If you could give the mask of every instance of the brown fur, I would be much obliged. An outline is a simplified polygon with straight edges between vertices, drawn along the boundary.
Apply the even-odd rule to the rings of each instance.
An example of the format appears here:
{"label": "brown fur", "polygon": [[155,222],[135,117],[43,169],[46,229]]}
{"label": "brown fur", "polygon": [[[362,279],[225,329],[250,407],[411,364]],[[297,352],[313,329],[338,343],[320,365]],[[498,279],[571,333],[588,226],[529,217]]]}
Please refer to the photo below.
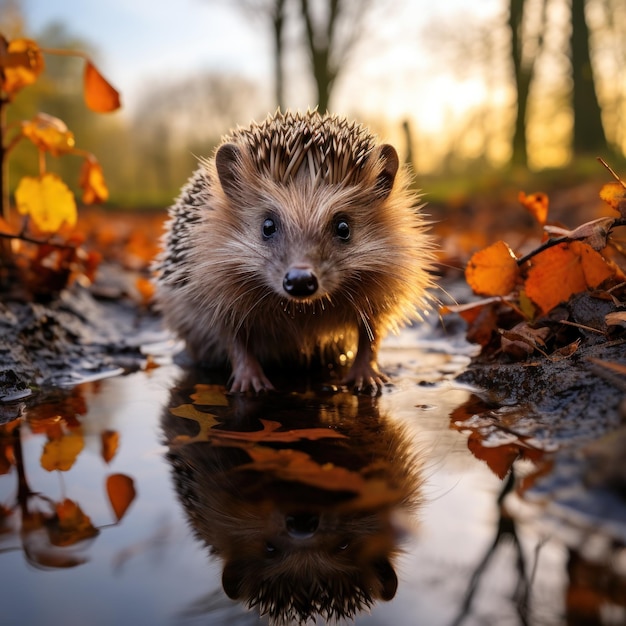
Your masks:
{"label": "brown fur", "polygon": [[[398,157],[392,146],[378,145],[366,130],[341,118],[314,114],[277,114],[261,124],[235,131],[226,137],[213,158],[202,163],[172,208],[163,252],[157,263],[157,297],[167,324],[185,340],[194,359],[213,366],[229,360],[233,369],[232,391],[260,390],[272,387],[262,368],[268,364],[297,360],[338,341],[358,354],[345,381],[358,387],[379,387],[384,379],[375,365],[380,337],[413,317],[425,305],[432,254],[406,170],[398,169]],[[319,288],[311,295],[291,295],[284,290],[284,279],[293,268],[314,274]],[[278,229],[269,239],[263,237],[263,224],[269,217]],[[348,223],[350,237],[345,241],[336,235],[339,221]]]}
{"label": "brown fur", "polygon": [[[420,502],[421,468],[407,433],[386,416],[380,415],[374,401],[342,393],[318,399],[304,393],[253,398],[233,397],[230,407],[199,407],[221,423],[206,434],[206,441],[179,444],[180,438],[197,434],[197,423],[165,411],[163,423],[175,487],[195,534],[223,564],[222,583],[225,594],[270,617],[270,624],[304,624],[318,615],[330,622],[353,617],[379,600],[388,601],[395,595],[398,582],[394,563],[399,552],[398,539],[405,530],[398,520],[414,517]],[[274,450],[287,455],[304,453],[319,466],[320,477],[326,467],[341,468],[364,479],[359,488],[338,491],[330,478],[326,487],[285,475],[282,466],[252,462],[247,452],[255,439],[219,440],[220,431],[240,433],[258,431],[267,417],[286,425],[280,429],[304,433],[291,443],[267,441],[253,450]],[[306,428],[334,429],[346,437],[313,441],[306,438]],[[188,403],[191,391],[185,385],[171,397],[170,407]]]}

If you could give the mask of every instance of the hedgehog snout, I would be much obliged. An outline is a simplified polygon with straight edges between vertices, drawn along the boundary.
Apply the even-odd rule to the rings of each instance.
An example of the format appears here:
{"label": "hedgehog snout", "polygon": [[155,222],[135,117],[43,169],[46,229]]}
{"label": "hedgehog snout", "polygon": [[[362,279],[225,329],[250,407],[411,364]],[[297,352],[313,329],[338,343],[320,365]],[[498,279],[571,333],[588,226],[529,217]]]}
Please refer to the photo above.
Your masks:
{"label": "hedgehog snout", "polygon": [[296,298],[307,298],[315,294],[319,288],[318,280],[312,268],[308,266],[292,266],[287,271],[283,279],[283,290],[290,296]]}

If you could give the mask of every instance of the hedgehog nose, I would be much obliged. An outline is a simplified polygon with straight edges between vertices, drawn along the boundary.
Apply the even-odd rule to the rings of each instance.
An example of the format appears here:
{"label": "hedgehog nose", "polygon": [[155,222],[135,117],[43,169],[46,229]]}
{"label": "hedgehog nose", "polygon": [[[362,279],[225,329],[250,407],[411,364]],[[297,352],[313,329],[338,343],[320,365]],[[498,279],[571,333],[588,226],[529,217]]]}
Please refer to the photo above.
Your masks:
{"label": "hedgehog nose", "polygon": [[283,281],[283,287],[286,293],[293,297],[302,298],[313,295],[318,290],[318,282],[314,273],[309,268],[290,268],[285,275]]}
{"label": "hedgehog nose", "polygon": [[300,513],[292,515],[287,515],[285,521],[288,534],[295,539],[304,539],[312,537],[317,530],[319,525],[319,519],[318,515],[309,513]]}

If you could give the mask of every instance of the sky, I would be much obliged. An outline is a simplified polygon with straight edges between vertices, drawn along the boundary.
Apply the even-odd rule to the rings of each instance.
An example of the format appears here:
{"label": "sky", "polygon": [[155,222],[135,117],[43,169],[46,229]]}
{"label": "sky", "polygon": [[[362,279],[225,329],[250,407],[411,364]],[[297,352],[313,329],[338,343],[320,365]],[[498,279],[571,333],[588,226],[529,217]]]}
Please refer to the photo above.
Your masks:
{"label": "sky", "polygon": [[[122,94],[125,110],[132,115],[146,89],[158,82],[172,82],[210,70],[231,71],[262,82],[271,94],[272,75],[271,43],[262,21],[244,14],[229,0],[105,0],[21,0],[29,35],[35,36],[52,22],[62,22],[71,34],[87,40],[95,48],[97,65]],[[338,82],[332,106],[334,112],[348,114],[356,112],[368,118],[385,117],[399,128],[401,120],[410,117],[419,132],[435,135],[444,131],[449,122],[486,96],[480,80],[460,78],[454,68],[447,68],[427,32],[434,22],[443,24],[468,13],[473,18],[492,16],[502,10],[502,0],[483,0],[479,3],[462,0],[446,0],[438,3],[431,0],[375,0],[375,4],[392,7],[386,12],[379,8],[361,49],[368,52],[352,60],[344,77]],[[302,61],[295,55],[288,68],[287,102],[290,108],[306,108],[314,101],[311,84],[302,82],[297,64]]]}

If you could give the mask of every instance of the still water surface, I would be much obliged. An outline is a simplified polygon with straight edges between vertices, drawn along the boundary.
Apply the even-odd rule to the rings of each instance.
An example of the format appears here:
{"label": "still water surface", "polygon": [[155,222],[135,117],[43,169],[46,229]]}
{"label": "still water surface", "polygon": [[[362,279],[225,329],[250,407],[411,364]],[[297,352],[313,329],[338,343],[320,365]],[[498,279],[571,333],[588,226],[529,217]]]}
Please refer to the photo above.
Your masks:
{"label": "still water surface", "polygon": [[[321,594],[331,615],[354,611],[357,625],[566,624],[572,593],[571,552],[556,529],[543,523],[536,509],[511,492],[501,507],[497,499],[513,485],[470,452],[469,432],[457,425],[472,392],[452,382],[467,360],[428,350],[406,352],[390,346],[381,358],[394,375],[395,384],[378,399],[362,399],[324,389],[233,402],[211,378],[187,376],[175,364],[79,386],[26,413],[20,421],[2,427],[0,491],[3,518],[0,536],[0,623],[9,625],[252,624],[269,622],[245,606],[258,591],[269,610],[289,612],[297,604],[288,594],[294,590],[307,602]],[[624,623],[619,599],[603,607],[601,623]],[[535,462],[519,458],[514,465],[516,479],[535,471]]]}

